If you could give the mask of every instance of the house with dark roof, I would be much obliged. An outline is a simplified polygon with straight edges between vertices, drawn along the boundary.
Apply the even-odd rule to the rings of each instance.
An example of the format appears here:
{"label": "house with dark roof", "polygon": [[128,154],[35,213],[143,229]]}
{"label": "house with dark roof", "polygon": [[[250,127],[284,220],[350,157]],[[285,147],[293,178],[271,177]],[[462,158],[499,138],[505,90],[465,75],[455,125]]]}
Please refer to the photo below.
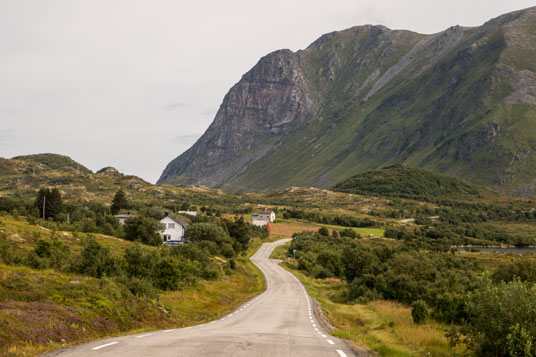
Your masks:
{"label": "house with dark roof", "polygon": [[164,225],[165,229],[159,232],[164,244],[170,245],[174,245],[179,244],[184,242],[184,233],[187,226],[186,222],[180,219],[171,217],[167,211],[164,216],[159,222]]}
{"label": "house with dark roof", "polygon": [[129,211],[127,214],[122,214],[114,215],[114,217],[118,218],[120,223],[124,225],[126,220],[129,218],[136,217],[135,215],[131,215]]}
{"label": "house with dark roof", "polygon": [[265,210],[252,214],[252,221],[253,225],[262,226],[268,225],[266,224],[270,222],[275,222],[276,218],[275,212],[271,210],[266,210],[265,208]]}

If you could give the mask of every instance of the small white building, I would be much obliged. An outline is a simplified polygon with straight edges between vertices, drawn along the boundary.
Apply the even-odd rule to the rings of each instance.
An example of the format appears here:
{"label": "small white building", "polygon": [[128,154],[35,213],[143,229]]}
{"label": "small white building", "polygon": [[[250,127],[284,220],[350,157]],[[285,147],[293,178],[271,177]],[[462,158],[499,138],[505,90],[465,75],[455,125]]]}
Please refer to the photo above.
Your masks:
{"label": "small white building", "polygon": [[131,215],[130,212],[126,214],[121,214],[115,215],[113,216],[119,219],[120,224],[124,225],[126,220],[126,219],[130,218],[135,217],[135,215]]}
{"label": "small white building", "polygon": [[187,210],[185,211],[178,211],[179,214],[183,214],[193,216],[195,216],[193,217],[197,216],[198,212],[197,211],[193,211]]}
{"label": "small white building", "polygon": [[263,211],[256,213],[252,214],[252,224],[258,226],[263,226],[267,225],[267,223],[271,222],[271,223],[275,222],[276,218],[275,212],[274,212],[270,210],[263,210]]}
{"label": "small white building", "polygon": [[184,233],[187,226],[187,223],[180,219],[174,218],[170,216],[167,211],[164,217],[159,221],[164,225],[165,229],[159,233],[162,238],[164,244],[171,245],[175,245],[184,242]]}

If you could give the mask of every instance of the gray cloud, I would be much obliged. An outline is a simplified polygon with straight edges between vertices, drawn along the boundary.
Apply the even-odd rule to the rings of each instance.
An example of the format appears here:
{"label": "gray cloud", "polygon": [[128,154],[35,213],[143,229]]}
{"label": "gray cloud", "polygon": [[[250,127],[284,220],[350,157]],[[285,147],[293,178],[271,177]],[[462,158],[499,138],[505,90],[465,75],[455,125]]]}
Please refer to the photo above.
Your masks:
{"label": "gray cloud", "polygon": [[189,104],[184,102],[175,102],[177,103],[172,103],[165,106],[165,110],[169,111],[178,110],[176,109],[184,108],[189,106]]}

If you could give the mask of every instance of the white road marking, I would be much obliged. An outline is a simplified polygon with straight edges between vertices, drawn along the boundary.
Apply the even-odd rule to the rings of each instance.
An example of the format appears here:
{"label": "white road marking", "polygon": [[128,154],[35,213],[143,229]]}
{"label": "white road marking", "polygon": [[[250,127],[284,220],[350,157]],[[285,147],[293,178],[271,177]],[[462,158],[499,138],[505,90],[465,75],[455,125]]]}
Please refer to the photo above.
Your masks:
{"label": "white road marking", "polygon": [[167,333],[177,330],[175,329],[169,329],[171,330],[166,330],[162,332]]}
{"label": "white road marking", "polygon": [[327,342],[332,345],[336,344],[331,340],[328,339]]}
{"label": "white road marking", "polygon": [[147,337],[153,335],[151,334],[144,334],[146,335],[141,335],[134,337],[137,338],[142,338]]}
{"label": "white road marking", "polygon": [[312,326],[316,328],[316,324],[312,324],[314,325]]}
{"label": "white road marking", "polygon": [[325,338],[328,337],[326,335],[322,334],[321,336]]}
{"label": "white road marking", "polygon": [[341,350],[336,350],[336,351],[339,355],[341,357],[347,357],[347,355]]}
{"label": "white road marking", "polygon": [[319,332],[317,331],[319,331],[318,328],[315,327],[315,331]]}
{"label": "white road marking", "polygon": [[106,344],[92,348],[92,350],[99,350],[99,349],[107,347],[113,345],[120,343],[118,342],[113,342]]}

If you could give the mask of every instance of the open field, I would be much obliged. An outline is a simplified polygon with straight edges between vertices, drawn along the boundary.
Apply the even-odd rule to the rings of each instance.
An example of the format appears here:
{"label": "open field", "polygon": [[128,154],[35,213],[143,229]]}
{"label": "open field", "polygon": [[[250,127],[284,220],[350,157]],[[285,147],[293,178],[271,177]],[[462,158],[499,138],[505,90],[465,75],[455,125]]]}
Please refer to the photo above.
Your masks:
{"label": "open field", "polygon": [[271,232],[270,235],[274,237],[283,238],[290,238],[294,233],[304,231],[317,231],[319,227],[314,224],[305,223],[294,221],[285,221],[280,223],[278,222],[270,224],[271,228]]}

